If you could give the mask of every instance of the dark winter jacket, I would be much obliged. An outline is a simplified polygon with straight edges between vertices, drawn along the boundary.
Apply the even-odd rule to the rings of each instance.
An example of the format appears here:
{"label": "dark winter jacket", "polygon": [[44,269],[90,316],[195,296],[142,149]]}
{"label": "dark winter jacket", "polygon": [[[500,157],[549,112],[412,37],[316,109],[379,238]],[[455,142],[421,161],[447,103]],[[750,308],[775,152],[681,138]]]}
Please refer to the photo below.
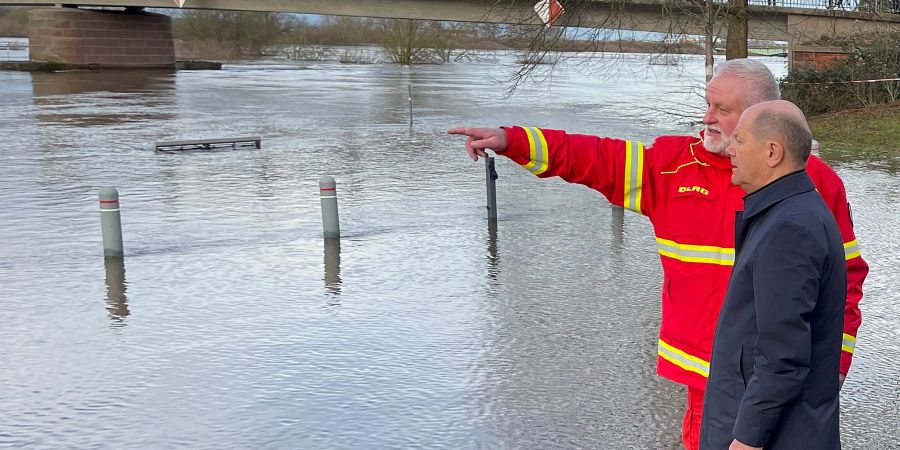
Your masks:
{"label": "dark winter jacket", "polygon": [[736,260],[716,329],[702,420],[701,449],[725,450],[734,438],[745,444],[770,450],[789,449],[840,449],[839,426],[839,372],[846,287],[845,253],[835,220],[806,173],[799,171],[785,176],[745,197],[744,212],[738,212],[735,228]]}

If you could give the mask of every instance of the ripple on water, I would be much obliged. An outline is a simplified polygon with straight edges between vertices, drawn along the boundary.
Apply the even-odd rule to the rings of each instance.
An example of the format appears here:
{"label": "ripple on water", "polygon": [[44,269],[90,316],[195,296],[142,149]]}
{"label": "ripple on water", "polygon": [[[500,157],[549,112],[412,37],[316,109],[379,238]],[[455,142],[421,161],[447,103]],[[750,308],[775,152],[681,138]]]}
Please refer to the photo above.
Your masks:
{"label": "ripple on water", "polygon": [[[649,224],[634,214],[618,216],[597,193],[556,180],[539,181],[506,159],[497,158],[500,222],[492,230],[485,221],[484,166],[466,159],[460,138],[444,134],[449,126],[518,123],[645,139],[686,129],[680,125],[646,118],[635,107],[679,94],[703,78],[702,59],[686,56],[679,68],[688,79],[673,77],[658,67],[611,80],[564,66],[551,87],[527,82],[510,98],[496,82],[513,66],[514,56],[499,55],[500,64],[452,64],[405,69],[394,66],[255,62],[207,72],[143,73],[0,74],[0,128],[7,141],[0,212],[0,299],[0,367],[0,415],[0,446],[151,448],[558,448],[676,448],[684,391],[654,375],[661,275]],[[856,361],[842,396],[845,447],[886,449],[897,438],[895,361],[900,357],[896,320],[900,303],[891,283],[900,263],[894,226],[897,176],[877,165],[837,165],[847,184],[864,253],[871,265]],[[102,261],[96,191],[102,186],[119,187],[126,256],[121,266]],[[152,153],[153,141],[261,134],[264,148],[168,155]],[[338,245],[323,243],[317,182],[325,173],[337,178],[343,237]],[[409,86],[413,90],[414,126],[409,130]],[[780,73],[784,60],[765,60]]]}

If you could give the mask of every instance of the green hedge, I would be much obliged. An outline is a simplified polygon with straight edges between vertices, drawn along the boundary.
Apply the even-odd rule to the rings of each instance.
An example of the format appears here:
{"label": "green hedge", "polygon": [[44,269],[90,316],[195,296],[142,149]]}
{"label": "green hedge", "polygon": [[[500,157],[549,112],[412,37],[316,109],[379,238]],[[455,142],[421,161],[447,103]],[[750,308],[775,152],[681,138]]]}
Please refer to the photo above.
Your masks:
{"label": "green hedge", "polygon": [[864,49],[853,45],[849,46],[849,57],[830,69],[791,69],[781,81],[782,97],[795,103],[809,116],[835,111],[869,106],[894,102],[900,100],[900,81],[887,81],[864,83],[850,83],[850,81],[900,78],[900,35],[874,43]]}

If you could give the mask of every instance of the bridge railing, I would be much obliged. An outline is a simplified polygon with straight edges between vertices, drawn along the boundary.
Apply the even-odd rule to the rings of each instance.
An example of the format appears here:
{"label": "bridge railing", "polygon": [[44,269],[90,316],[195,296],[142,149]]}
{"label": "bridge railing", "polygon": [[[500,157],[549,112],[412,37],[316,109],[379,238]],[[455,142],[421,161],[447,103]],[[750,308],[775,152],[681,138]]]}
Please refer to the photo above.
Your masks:
{"label": "bridge railing", "polygon": [[748,0],[748,5],[763,6],[794,7],[799,8],[822,9],[830,9],[842,11],[876,12],[900,14],[900,0]]}

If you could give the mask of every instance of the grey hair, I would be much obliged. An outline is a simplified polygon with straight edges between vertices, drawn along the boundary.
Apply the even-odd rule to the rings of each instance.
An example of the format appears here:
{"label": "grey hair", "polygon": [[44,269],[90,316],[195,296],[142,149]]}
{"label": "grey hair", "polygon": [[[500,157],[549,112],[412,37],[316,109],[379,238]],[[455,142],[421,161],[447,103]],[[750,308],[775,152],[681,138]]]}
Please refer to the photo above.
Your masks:
{"label": "grey hair", "polygon": [[764,63],[746,58],[727,60],[726,62],[716,65],[713,76],[728,75],[736,77],[747,83],[747,87],[743,100],[745,109],[752,105],[766,101],[777,100],[781,98],[779,86],[772,73]]}
{"label": "grey hair", "polygon": [[752,126],[757,135],[773,138],[780,142],[791,161],[797,169],[804,168],[811,152],[812,135],[807,123],[802,114],[798,117],[796,115],[776,110],[766,109],[761,111],[754,121]]}

